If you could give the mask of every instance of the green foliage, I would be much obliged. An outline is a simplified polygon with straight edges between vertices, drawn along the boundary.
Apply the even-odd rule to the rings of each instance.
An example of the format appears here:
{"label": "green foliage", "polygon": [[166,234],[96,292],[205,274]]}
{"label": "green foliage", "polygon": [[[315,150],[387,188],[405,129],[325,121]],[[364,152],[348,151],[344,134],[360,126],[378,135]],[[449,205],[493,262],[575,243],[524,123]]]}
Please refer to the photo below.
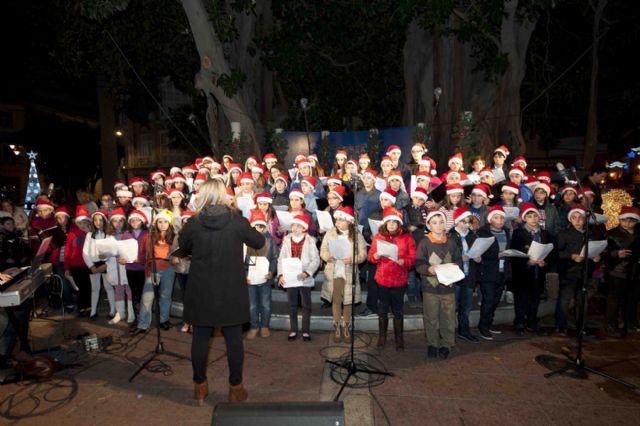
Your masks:
{"label": "green foliage", "polygon": [[330,133],[326,133],[322,138],[318,150],[318,159],[320,164],[324,167],[328,167],[332,162],[336,148],[331,144],[330,139]]}
{"label": "green foliage", "polygon": [[458,141],[455,151],[462,153],[464,159],[468,160],[474,156],[481,154],[480,140],[480,136],[475,119],[470,111],[461,112],[458,123],[454,126],[453,133],[457,137]]}
{"label": "green foliage", "polygon": [[267,142],[265,146],[265,152],[270,152],[276,155],[280,163],[283,163],[286,158],[288,154],[289,146],[288,141],[284,137],[282,133],[277,133],[272,131],[267,137]]}
{"label": "green foliage", "polygon": [[101,22],[110,17],[115,13],[124,11],[129,6],[130,0],[84,0],[76,2],[78,9],[81,15],[90,19]]}
{"label": "green foliage", "polygon": [[246,80],[246,75],[237,69],[233,69],[231,75],[223,74],[219,76],[215,84],[220,87],[224,90],[226,96],[230,98],[232,97],[241,89],[242,85]]}
{"label": "green foliage", "polygon": [[367,153],[371,161],[369,168],[373,169],[377,169],[378,167],[380,151],[380,143],[379,132],[377,128],[369,129],[368,135],[367,148]]}

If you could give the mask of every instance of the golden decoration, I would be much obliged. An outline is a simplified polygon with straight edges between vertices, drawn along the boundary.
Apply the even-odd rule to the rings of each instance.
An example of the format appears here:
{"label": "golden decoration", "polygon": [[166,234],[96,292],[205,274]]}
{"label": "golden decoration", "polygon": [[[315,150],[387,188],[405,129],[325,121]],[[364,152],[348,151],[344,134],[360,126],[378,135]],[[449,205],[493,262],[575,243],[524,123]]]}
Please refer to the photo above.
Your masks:
{"label": "golden decoration", "polygon": [[602,194],[603,204],[602,202],[603,213],[609,217],[606,227],[607,230],[617,227],[619,224],[618,216],[620,213],[622,206],[632,206],[632,198],[625,190],[619,189],[612,189]]}

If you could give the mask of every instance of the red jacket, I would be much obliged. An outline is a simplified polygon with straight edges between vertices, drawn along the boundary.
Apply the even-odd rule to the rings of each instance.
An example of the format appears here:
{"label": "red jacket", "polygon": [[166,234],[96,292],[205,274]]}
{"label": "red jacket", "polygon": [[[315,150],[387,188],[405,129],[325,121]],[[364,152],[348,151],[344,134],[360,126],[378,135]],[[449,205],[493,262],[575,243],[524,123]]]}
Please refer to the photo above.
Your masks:
{"label": "red jacket", "polygon": [[[416,258],[416,247],[415,242],[410,233],[403,233],[394,237],[388,236],[384,236],[379,233],[373,237],[368,256],[368,260],[372,263],[377,264],[375,279],[378,284],[385,287],[402,287],[406,285],[408,281],[408,272],[412,267]],[[377,241],[380,240],[395,244],[398,248],[398,259],[404,259],[404,265],[400,265],[392,260],[385,257],[380,257],[377,261],[373,256],[377,251]]]}
{"label": "red jacket", "polygon": [[74,267],[88,267],[84,261],[82,253],[85,240],[87,233],[76,226],[72,226],[67,236],[64,255],[64,270],[66,271]]}

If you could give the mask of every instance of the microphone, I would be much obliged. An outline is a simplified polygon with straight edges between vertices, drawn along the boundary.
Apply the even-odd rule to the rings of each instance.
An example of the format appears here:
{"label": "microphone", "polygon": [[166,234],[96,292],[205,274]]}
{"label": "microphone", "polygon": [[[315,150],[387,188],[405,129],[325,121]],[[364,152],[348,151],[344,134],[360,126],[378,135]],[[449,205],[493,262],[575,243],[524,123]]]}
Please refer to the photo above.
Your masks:
{"label": "microphone", "polygon": [[564,179],[566,185],[567,184],[575,184],[575,181],[571,180],[569,177],[572,172],[575,176],[575,168],[571,167],[567,169],[561,162],[557,162],[556,165],[557,170],[560,176]]}
{"label": "microphone", "polygon": [[53,195],[54,189],[54,183],[50,183],[48,186],[47,195],[50,200]]}

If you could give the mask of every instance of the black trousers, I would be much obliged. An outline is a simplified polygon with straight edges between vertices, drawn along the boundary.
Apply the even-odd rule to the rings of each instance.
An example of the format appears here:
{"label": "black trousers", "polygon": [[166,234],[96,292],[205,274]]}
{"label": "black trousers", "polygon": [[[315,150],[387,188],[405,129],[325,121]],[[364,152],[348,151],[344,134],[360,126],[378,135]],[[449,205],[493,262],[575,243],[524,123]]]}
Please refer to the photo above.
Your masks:
{"label": "black trousers", "polygon": [[91,308],[91,284],[89,276],[91,271],[86,267],[74,267],[70,268],[71,275],[78,288],[77,300],[77,304],[78,310],[89,309]]}
{"label": "black trousers", "polygon": [[515,315],[514,326],[517,328],[523,328],[525,327],[536,328],[538,323],[538,319],[537,315],[540,301],[540,297],[544,287],[545,274],[540,270],[538,278],[536,278],[533,270],[527,270],[527,273],[512,282],[514,298]]}
{"label": "black trousers", "polygon": [[480,280],[480,289],[482,297],[480,313],[480,317],[478,325],[478,329],[487,331],[492,326],[495,312],[500,301],[504,288],[504,273],[499,273],[497,280]]}
{"label": "black trousers", "polygon": [[[242,374],[244,355],[244,351],[242,337],[242,325],[222,327],[222,332],[224,336],[226,347],[229,372],[229,381],[230,385],[237,385],[242,383]],[[192,341],[191,354],[193,373],[193,380],[197,383],[202,383],[207,379],[206,372],[208,362],[209,344],[209,340],[213,332],[214,327],[202,326],[192,326]]]}
{"label": "black trousers", "polygon": [[298,318],[297,314],[298,310],[298,298],[299,296],[302,307],[302,333],[310,333],[310,321],[312,304],[311,301],[311,287],[292,287],[286,289],[290,311],[290,332],[298,332]]}
{"label": "black trousers", "polygon": [[606,313],[607,325],[618,329],[618,320],[620,312],[624,323],[624,329],[627,330],[631,327],[633,328],[637,327],[638,284],[633,282],[632,280],[608,275],[606,278],[608,288]]}
{"label": "black trousers", "polygon": [[[365,265],[361,270],[361,282],[367,282],[367,291],[366,306],[373,312],[378,312],[379,287],[375,280],[377,265],[367,261]],[[365,275],[364,279],[362,276],[363,272]]]}
{"label": "black trousers", "polygon": [[139,304],[141,300],[141,297],[144,286],[145,280],[145,274],[144,270],[136,271],[138,270],[127,270],[126,273],[129,286],[131,288],[132,294],[133,304]]}
{"label": "black trousers", "polygon": [[407,286],[405,285],[401,287],[386,287],[378,285],[379,306],[377,311],[379,316],[386,319],[391,308],[394,318],[399,320],[403,319],[404,296]]}

